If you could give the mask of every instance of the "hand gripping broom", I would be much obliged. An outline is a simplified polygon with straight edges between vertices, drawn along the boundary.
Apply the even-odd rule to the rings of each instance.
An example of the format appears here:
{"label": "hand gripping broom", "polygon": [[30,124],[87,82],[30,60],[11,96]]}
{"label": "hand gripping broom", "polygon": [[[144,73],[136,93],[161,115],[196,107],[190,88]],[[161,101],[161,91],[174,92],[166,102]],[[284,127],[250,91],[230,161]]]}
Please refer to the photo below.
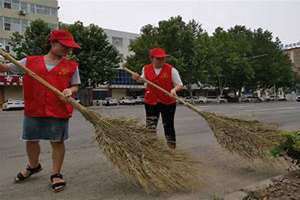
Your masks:
{"label": "hand gripping broom", "polygon": [[[174,96],[170,93],[164,89],[152,82],[142,77],[140,77],[143,81],[152,86],[160,90],[171,97],[175,98],[177,100],[187,107],[201,116],[206,120],[209,126],[212,130],[219,144],[230,152],[235,153],[239,155],[244,158],[252,160],[256,159],[260,159],[267,160],[272,157],[269,156],[269,151],[275,146],[282,140],[281,131],[280,131],[273,127],[259,122],[260,121],[252,121],[237,119],[215,114],[216,113],[205,112],[200,110],[191,104],[187,102],[178,96]],[[131,74],[135,74],[137,73],[123,66],[124,70]]]}
{"label": "hand gripping broom", "polygon": [[113,118],[106,118],[97,113],[86,108],[70,97],[66,98],[63,93],[44,80],[35,73],[19,63],[12,57],[12,56],[0,49],[0,53],[3,57],[24,70],[27,74],[61,98],[63,98],[75,108],[94,126],[95,130],[96,140],[106,156],[119,170],[122,173],[136,184],[142,186],[146,192],[158,191],[169,192],[176,190],[190,190],[199,187],[199,176],[198,178],[199,163],[193,160],[190,156],[183,152],[169,150],[162,140],[157,137],[152,131],[147,129],[143,126],[138,124],[136,120],[121,118],[111,119]]}

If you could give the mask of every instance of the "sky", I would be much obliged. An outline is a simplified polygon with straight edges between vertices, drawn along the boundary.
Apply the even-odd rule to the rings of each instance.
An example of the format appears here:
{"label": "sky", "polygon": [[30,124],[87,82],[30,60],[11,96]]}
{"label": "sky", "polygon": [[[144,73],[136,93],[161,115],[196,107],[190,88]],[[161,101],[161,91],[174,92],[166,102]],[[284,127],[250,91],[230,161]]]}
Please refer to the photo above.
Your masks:
{"label": "sky", "polygon": [[140,28],[147,24],[157,25],[159,21],[166,20],[171,17],[179,15],[183,17],[183,20],[187,22],[192,19],[194,19],[201,24],[203,29],[211,35],[218,26],[227,29],[236,25],[244,25],[249,28],[254,29],[261,28],[273,32],[273,37],[279,37],[283,44],[295,43],[300,41],[300,27],[299,23],[300,15],[300,0],[262,0],[258,1],[254,0],[237,0],[233,1],[225,0],[214,1],[210,0],[179,0],[175,1],[167,0],[138,0],[140,1],[129,0],[58,0],[60,8],[59,11],[59,20],[66,23],[72,23],[77,20],[81,21],[86,25],[93,23],[98,25],[103,28],[111,29],[135,33],[140,33]]}

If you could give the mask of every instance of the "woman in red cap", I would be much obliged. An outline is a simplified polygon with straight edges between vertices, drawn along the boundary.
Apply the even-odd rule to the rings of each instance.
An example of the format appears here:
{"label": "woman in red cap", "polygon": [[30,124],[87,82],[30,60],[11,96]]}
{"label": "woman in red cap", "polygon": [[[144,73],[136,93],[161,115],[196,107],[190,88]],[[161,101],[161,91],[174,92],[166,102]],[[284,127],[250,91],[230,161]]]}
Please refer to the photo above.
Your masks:
{"label": "woman in red cap", "polygon": [[[62,99],[59,99],[57,96],[25,73],[23,81],[24,98],[25,106],[24,112],[23,131],[22,139],[26,141],[26,148],[28,159],[28,163],[26,168],[18,173],[15,179],[16,184],[26,180],[32,175],[41,171],[42,167],[39,161],[40,149],[39,140],[49,140],[52,147],[52,158],[53,160],[52,173],[50,177],[53,191],[57,192],[63,190],[66,184],[61,173],[65,151],[64,141],[68,138],[68,131],[69,119],[72,115],[73,108]],[[74,41],[72,34],[67,31],[63,30],[53,30],[50,35],[49,40],[51,47],[50,51],[46,55],[36,56],[28,56],[19,62],[24,65],[58,89],[63,92],[66,98],[76,93],[80,84],[80,80],[78,68],[78,64],[74,61],[67,59],[66,56],[72,49],[81,47]],[[7,72],[18,73],[19,69],[15,65],[11,64],[6,65],[0,64],[0,72]]]}
{"label": "woman in red cap", "polygon": [[[176,108],[176,99],[169,96],[152,86],[147,84],[146,87],[144,101],[145,101],[146,121],[146,126],[151,129],[156,130],[160,114],[161,114],[165,135],[167,142],[169,148],[174,149],[176,148],[176,138],[174,124],[174,119]],[[141,77],[142,77],[158,85],[168,91],[175,96],[177,92],[183,89],[183,85],[181,79],[177,70],[170,64],[166,63],[166,59],[167,55],[164,49],[160,48],[155,48],[150,50],[150,54],[151,64],[145,65],[143,68]],[[131,77],[135,80],[140,80],[139,74],[135,74]]]}

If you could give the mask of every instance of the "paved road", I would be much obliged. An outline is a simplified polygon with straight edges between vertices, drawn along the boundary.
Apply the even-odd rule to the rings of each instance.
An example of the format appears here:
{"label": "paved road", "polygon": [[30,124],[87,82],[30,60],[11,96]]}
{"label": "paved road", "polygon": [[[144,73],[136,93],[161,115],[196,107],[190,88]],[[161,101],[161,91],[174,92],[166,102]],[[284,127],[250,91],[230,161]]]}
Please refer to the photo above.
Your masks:
{"label": "paved road", "polygon": [[[93,129],[77,111],[71,121],[70,133],[71,137],[67,144],[67,151],[64,168],[65,177],[68,182],[68,188],[63,192],[55,195],[50,191],[48,186],[51,163],[51,151],[47,142],[42,142],[42,152],[41,159],[44,169],[41,173],[24,184],[13,185],[12,180],[15,175],[26,163],[26,158],[24,150],[24,143],[19,139],[22,125],[22,111],[0,112],[0,160],[1,164],[0,177],[0,200],[18,199],[35,200],[45,199],[80,200],[92,200],[96,199],[115,200],[147,200],[153,199],[157,200],[166,199],[212,199],[216,197],[221,197],[225,194],[267,178],[282,173],[283,169],[275,169],[269,166],[259,166],[253,167],[250,163],[243,161],[236,156],[230,154],[220,148],[207,125],[199,116],[182,106],[178,106],[176,116],[176,126],[178,142],[178,148],[187,150],[197,159],[202,162],[201,173],[201,178],[205,183],[201,188],[193,193],[155,194],[146,194],[139,188],[131,184],[111,166],[93,141]],[[256,119],[277,124],[283,129],[293,130],[300,129],[300,103],[293,102],[277,103],[241,104],[206,105],[200,107],[201,109],[249,119]],[[98,112],[110,116],[122,116],[139,118],[144,121],[144,113],[143,106],[119,106],[111,107],[92,108]],[[161,124],[158,130],[162,130]]]}

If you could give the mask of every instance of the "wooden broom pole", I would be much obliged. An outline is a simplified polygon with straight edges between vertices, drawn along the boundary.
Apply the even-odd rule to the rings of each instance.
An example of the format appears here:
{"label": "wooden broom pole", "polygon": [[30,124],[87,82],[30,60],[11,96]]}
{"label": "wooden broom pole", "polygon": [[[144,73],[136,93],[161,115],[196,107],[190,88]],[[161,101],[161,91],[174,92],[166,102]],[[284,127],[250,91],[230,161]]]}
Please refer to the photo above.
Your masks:
{"label": "wooden broom pole", "polygon": [[58,96],[64,99],[74,107],[80,111],[85,111],[86,109],[86,108],[77,102],[74,98],[70,97],[65,97],[63,93],[59,90],[50,84],[42,78],[32,71],[26,67],[21,64],[14,58],[8,53],[7,53],[1,49],[0,48],[0,53],[4,58],[17,66],[21,68],[30,76],[34,79],[36,80],[44,86],[46,87],[53,92]]}
{"label": "wooden broom pole", "polygon": [[[180,102],[184,105],[192,110],[202,116],[202,112],[197,108],[191,104],[187,102],[181,98],[177,96],[172,95],[172,94],[163,88],[156,84],[142,77],[139,78],[148,84],[151,85],[156,88],[160,90],[169,96],[173,98],[174,98]],[[133,71],[124,66],[123,65],[123,69],[129,73],[133,75],[137,73]]]}

